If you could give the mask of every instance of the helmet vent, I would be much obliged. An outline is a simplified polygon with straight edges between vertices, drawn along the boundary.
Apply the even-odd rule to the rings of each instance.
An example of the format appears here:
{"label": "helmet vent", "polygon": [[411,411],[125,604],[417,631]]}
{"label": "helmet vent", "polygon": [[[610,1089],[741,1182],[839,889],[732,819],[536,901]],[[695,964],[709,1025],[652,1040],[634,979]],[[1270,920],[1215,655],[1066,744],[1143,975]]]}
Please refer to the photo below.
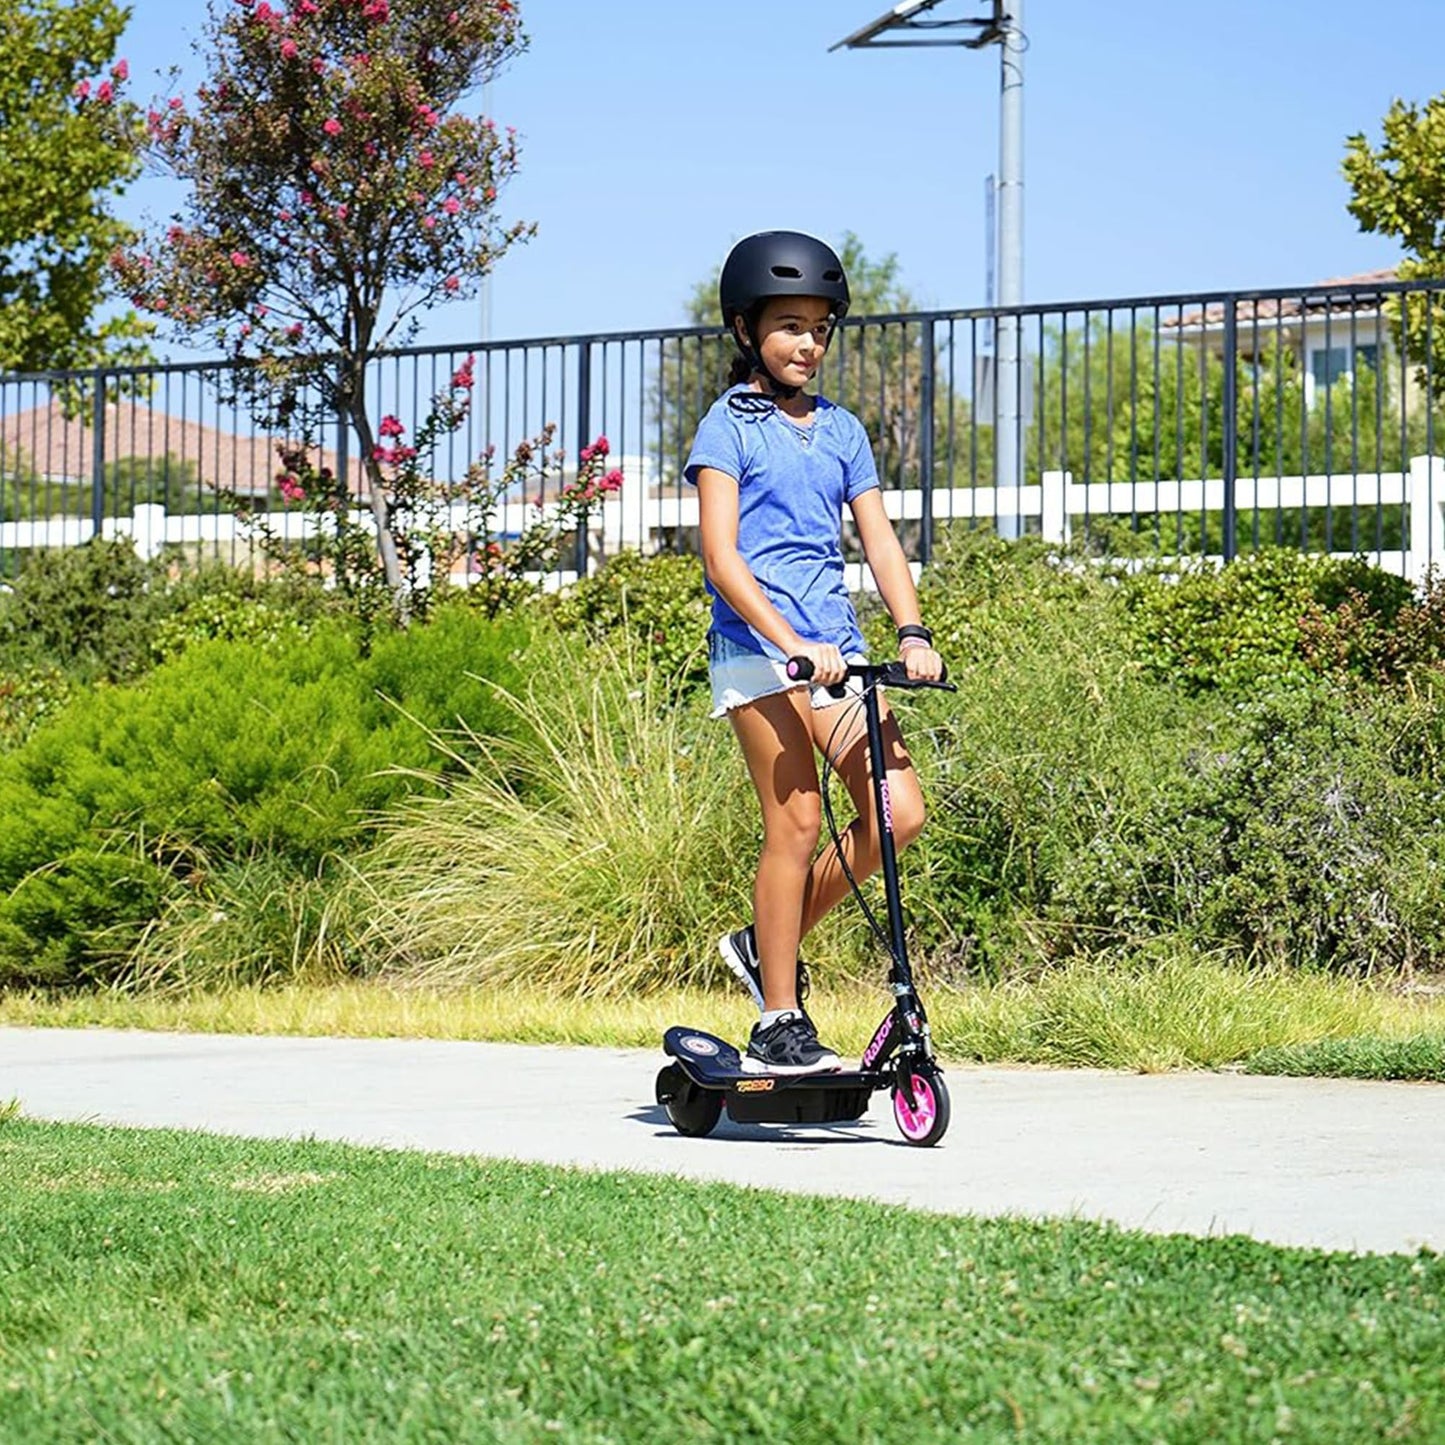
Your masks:
{"label": "helmet vent", "polygon": [[799,268],[792,266],[775,264],[769,269],[774,276],[785,279],[802,279],[802,273]]}
{"label": "helmet vent", "polygon": [[842,281],[843,277],[843,273],[839,270],[835,269],[827,269],[822,274],[822,278],[826,281],[834,283]]}

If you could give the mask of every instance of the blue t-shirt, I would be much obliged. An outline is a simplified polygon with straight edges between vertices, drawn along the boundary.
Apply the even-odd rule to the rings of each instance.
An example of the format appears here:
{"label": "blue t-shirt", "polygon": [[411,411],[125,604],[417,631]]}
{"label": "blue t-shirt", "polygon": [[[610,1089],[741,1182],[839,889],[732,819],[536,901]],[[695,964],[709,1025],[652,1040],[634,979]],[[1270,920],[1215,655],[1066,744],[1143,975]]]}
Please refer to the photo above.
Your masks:
{"label": "blue t-shirt", "polygon": [[[843,506],[879,483],[869,440],[861,422],[848,410],[817,396],[812,426],[801,427],[773,405],[746,411],[729,406],[728,398],[751,389],[739,384],[714,402],[698,428],[683,476],[693,486],[702,467],[718,470],[738,481],[738,548],[767,598],[805,641],[834,643],[847,655],[865,650],[856,614],[845,583],[841,535]],[[754,632],[709,584],[713,628],[741,646],[783,660],[780,650]]]}

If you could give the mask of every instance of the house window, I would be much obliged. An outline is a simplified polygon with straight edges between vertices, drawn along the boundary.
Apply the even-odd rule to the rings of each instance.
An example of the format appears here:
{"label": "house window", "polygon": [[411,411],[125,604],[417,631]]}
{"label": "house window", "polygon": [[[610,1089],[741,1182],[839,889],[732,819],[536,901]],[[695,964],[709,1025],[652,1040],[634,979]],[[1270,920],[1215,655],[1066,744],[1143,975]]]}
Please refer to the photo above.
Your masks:
{"label": "house window", "polygon": [[1356,369],[1364,367],[1378,374],[1379,368],[1379,347],[1374,344],[1359,344],[1354,348],[1355,364]]}
{"label": "house window", "polygon": [[1335,347],[1312,349],[1310,356],[1310,369],[1316,392],[1326,390],[1349,372],[1349,349],[1343,346]]}

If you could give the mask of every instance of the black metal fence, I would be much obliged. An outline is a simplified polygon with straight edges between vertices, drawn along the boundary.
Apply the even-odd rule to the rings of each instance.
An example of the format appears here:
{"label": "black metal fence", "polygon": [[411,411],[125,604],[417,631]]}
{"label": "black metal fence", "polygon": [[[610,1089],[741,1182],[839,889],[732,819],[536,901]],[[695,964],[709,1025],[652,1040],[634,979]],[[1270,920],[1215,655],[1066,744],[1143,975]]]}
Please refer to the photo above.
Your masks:
{"label": "black metal fence", "polygon": [[[861,416],[871,436],[888,506],[914,559],[925,563],[947,528],[987,526],[1080,542],[1097,552],[1224,557],[1269,544],[1365,555],[1415,578],[1445,559],[1442,340],[1445,282],[1402,283],[1375,277],[1306,289],[1179,295],[1019,308],[851,318],[839,329],[819,379],[820,389]],[[282,530],[304,535],[308,517],[277,488],[279,434],[258,423],[227,363],[191,364],[0,377],[0,572],[13,572],[36,549],[77,544],[94,535],[129,534],[146,553],[168,546],[242,562],[253,555],[255,535],[236,521],[231,496],[247,497]],[[516,446],[553,423],[561,456],[500,505],[495,528],[504,535],[556,501],[582,446],[605,434],[624,486],[599,504],[568,568],[588,567],[617,547],[694,549],[697,505],[680,476],[696,422],[724,385],[732,347],[718,328],[674,329],[401,350],[374,359],[366,378],[372,427],[392,415],[413,437],[468,356],[474,356],[472,402],[459,426],[437,437],[422,460],[430,476],[452,485],[484,457],[495,475]],[[364,471],[348,428],[331,419],[315,439],[322,461],[347,482],[363,515]],[[1001,374],[1000,354],[1017,360]]]}

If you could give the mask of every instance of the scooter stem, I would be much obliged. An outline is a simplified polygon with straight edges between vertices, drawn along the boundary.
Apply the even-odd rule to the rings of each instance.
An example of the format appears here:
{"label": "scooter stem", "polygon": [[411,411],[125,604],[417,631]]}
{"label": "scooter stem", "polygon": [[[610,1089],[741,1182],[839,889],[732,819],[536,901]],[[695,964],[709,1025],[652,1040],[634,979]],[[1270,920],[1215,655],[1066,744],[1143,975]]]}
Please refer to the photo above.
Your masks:
{"label": "scooter stem", "polygon": [[900,893],[900,885],[886,766],[886,755],[877,688],[868,688],[863,695],[875,808],[879,823],[880,862],[885,891],[891,954],[890,984],[912,986],[911,970],[907,959],[905,929]]}

